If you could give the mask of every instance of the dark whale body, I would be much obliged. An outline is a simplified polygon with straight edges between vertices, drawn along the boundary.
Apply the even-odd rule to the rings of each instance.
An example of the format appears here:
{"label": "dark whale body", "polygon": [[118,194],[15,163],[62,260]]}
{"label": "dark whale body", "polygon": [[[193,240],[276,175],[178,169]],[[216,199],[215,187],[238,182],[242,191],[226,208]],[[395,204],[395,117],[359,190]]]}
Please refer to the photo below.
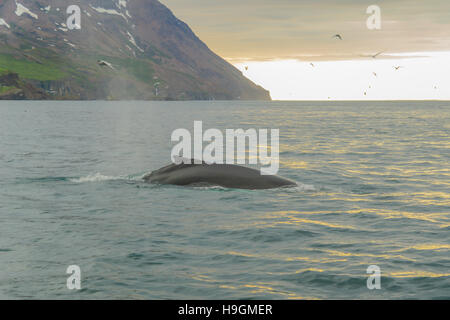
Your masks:
{"label": "dark whale body", "polygon": [[203,164],[172,164],[155,171],[143,177],[146,182],[152,183],[173,185],[182,186],[219,186],[227,188],[250,189],[266,189],[297,186],[296,182],[274,175],[261,175],[259,170],[236,165],[222,164],[207,164],[203,162]]}

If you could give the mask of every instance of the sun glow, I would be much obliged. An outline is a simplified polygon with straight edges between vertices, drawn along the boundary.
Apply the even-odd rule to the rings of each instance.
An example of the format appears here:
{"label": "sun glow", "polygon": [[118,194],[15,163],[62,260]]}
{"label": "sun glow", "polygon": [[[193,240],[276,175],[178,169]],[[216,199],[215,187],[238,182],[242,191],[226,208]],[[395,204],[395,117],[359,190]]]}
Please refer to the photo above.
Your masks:
{"label": "sun glow", "polygon": [[430,53],[402,54],[391,54],[375,59],[336,61],[310,61],[288,60],[258,61],[247,61],[234,64],[247,77],[271,92],[272,99],[277,100],[450,100],[450,75],[448,67],[450,66],[450,52],[434,52]]}

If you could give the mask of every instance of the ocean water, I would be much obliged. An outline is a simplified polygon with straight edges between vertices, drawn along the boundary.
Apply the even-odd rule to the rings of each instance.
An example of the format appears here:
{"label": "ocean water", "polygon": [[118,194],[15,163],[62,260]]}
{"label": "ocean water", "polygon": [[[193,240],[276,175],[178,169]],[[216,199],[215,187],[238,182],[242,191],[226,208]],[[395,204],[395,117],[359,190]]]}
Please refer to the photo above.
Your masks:
{"label": "ocean water", "polygon": [[[444,102],[186,102],[0,102],[0,298],[7,299],[407,299],[450,299],[450,102]],[[193,120],[202,120],[205,128],[280,128],[280,174],[298,182],[298,188],[256,191],[215,188],[199,188],[147,185],[140,177],[170,162],[171,132],[179,127],[193,130]],[[81,290],[68,290],[66,268],[77,264],[81,269]],[[369,290],[367,269],[372,264],[381,269],[381,290]]]}

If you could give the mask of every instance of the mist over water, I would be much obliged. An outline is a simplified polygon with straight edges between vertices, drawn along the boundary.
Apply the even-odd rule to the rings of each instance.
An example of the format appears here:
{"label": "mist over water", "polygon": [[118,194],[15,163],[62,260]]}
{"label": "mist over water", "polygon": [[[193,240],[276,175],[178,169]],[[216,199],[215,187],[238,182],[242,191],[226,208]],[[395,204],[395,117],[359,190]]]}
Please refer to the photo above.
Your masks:
{"label": "mist over water", "polygon": [[[450,102],[444,102],[152,102],[0,102],[0,298],[125,299],[325,299],[450,298],[450,138]],[[173,144],[170,140],[172,131],[179,128],[193,130],[194,120],[202,120],[204,128],[232,129],[265,128],[280,129],[280,175],[299,182],[298,188],[255,191],[220,188],[190,188],[150,185],[141,181],[144,175],[169,163]],[[68,265],[79,265],[82,273],[82,291],[69,291],[66,287]],[[381,267],[381,290],[368,290],[366,269],[370,264]]]}

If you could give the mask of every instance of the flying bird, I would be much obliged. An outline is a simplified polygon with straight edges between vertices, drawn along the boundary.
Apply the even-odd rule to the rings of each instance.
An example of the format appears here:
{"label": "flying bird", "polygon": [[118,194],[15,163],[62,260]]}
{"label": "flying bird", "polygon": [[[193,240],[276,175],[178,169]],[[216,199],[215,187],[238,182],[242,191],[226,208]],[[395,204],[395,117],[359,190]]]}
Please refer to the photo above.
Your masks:
{"label": "flying bird", "polygon": [[309,64],[313,67],[314,67],[316,66],[312,63]]}
{"label": "flying bird", "polygon": [[335,39],[343,40],[342,36],[339,34],[334,35],[332,38],[337,38]]}
{"label": "flying bird", "polygon": [[373,74],[376,78],[377,77],[377,73],[375,72],[373,72]]}
{"label": "flying bird", "polygon": [[108,67],[112,69],[112,70],[116,70],[115,69],[112,65],[112,64],[106,61],[102,60],[98,60],[97,62],[99,66],[104,67]]}
{"label": "flying bird", "polygon": [[383,53],[384,52],[379,52],[375,54],[371,56],[371,57],[375,59],[376,57]]}
{"label": "flying bird", "polygon": [[245,70],[248,71],[249,67],[247,66],[245,66]]}
{"label": "flying bird", "polygon": [[401,66],[394,66],[395,71],[396,70],[400,70],[399,69],[404,67]]}

